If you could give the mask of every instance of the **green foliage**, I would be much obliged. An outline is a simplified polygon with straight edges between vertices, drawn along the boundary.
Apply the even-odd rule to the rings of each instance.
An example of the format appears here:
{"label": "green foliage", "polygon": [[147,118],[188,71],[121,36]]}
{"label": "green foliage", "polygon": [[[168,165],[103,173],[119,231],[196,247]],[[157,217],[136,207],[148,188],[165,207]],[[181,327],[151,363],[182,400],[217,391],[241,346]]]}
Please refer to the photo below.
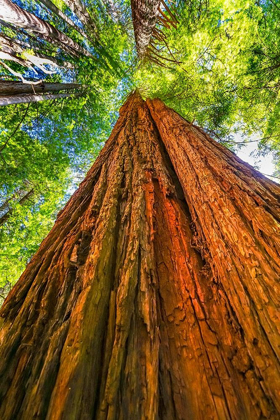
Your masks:
{"label": "green foliage", "polygon": [[[279,136],[277,124],[280,67],[279,44],[280,40],[279,29],[280,6],[276,7],[270,2],[264,2],[229,0],[213,0],[206,8],[198,2],[192,2],[193,11],[197,7],[197,18],[190,19],[189,6],[188,2],[181,6],[178,29],[161,29],[166,36],[165,43],[159,42],[155,43],[162,65],[159,72],[159,65],[148,62],[139,68],[135,76],[138,86],[145,96],[159,97],[191,121],[195,120],[197,124],[209,130],[230,143],[230,135],[237,132],[246,136],[259,132],[259,137]],[[270,140],[268,145],[275,149],[279,148],[278,142]],[[173,62],[164,60],[172,58]]]}

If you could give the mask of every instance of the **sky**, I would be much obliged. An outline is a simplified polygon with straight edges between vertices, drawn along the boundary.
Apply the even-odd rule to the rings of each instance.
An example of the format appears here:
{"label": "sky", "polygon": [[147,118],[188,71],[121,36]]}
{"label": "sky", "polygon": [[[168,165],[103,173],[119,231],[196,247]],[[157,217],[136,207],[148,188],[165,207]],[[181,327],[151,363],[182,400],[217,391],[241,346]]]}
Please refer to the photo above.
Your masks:
{"label": "sky", "polygon": [[[275,170],[275,166],[273,162],[273,153],[268,153],[264,156],[256,156],[257,151],[258,151],[257,147],[257,143],[253,142],[242,146],[239,150],[235,152],[242,160],[248,163],[265,175],[272,175]],[[275,182],[280,183],[280,180],[274,177],[269,177]]]}

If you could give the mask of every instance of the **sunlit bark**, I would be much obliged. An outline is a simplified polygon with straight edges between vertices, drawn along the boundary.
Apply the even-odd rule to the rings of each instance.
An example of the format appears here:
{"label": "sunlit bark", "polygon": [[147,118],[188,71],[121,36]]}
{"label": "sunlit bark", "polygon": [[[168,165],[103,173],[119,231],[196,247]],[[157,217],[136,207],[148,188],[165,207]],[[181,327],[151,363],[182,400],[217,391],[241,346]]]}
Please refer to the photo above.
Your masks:
{"label": "sunlit bark", "polygon": [[[35,45],[31,37],[29,42],[16,38],[11,38],[6,35],[0,33],[0,39],[1,49],[4,51],[9,52],[9,50],[15,54],[22,54],[26,53],[26,50],[32,49],[34,52],[34,59],[39,58],[45,60],[43,62],[51,64],[54,66],[57,66],[67,68],[73,68],[74,66],[73,64],[64,60],[63,63],[56,58],[50,55],[44,54],[42,51],[42,46]],[[12,30],[16,30],[16,28],[12,26]]]}
{"label": "sunlit bark", "polygon": [[279,281],[280,259],[279,204],[280,186],[267,179],[158,100],[144,102],[138,94],[133,94],[121,109],[119,119],[108,141],[81,186],[58,216],[56,223],[1,308],[2,322],[0,356],[0,418],[4,420],[29,420],[33,418],[53,420],[116,419],[182,420],[211,419],[280,419],[279,319]]}

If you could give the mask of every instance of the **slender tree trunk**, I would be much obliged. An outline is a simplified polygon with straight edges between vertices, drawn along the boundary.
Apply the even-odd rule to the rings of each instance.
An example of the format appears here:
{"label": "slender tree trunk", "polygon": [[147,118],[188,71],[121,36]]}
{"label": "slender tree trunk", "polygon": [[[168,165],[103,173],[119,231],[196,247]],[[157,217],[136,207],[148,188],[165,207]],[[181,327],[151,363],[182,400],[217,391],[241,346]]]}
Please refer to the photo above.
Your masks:
{"label": "slender tree trunk", "polygon": [[103,4],[104,4],[108,14],[109,14],[111,18],[115,23],[119,21],[122,25],[124,23],[123,20],[122,15],[120,11],[116,6],[113,0],[102,0]]}
{"label": "slender tree trunk", "polygon": [[[29,68],[34,70],[33,65],[37,66],[40,69],[47,74],[52,74],[55,72],[52,70],[47,69],[49,68],[44,67],[45,64],[55,66],[57,65],[51,60],[33,55],[28,52],[24,51],[18,47],[13,49],[6,45],[1,44],[2,52],[0,49],[0,59],[9,61],[13,61],[25,67],[29,67]],[[5,63],[1,61],[0,63],[6,68],[14,75],[21,78],[25,83],[29,83],[24,78],[21,73],[15,71]],[[21,54],[24,53],[24,59],[16,55]],[[0,43],[2,40],[0,35],[0,37]]]}
{"label": "slender tree trunk", "polygon": [[43,82],[39,84],[34,85],[26,84],[21,82],[13,81],[0,81],[0,101],[2,96],[9,96],[23,94],[45,93],[77,89],[81,88],[81,84],[71,83],[47,83]]}
{"label": "slender tree trunk", "polygon": [[13,104],[26,103],[31,103],[43,101],[48,100],[58,99],[72,97],[76,97],[81,95],[81,93],[71,94],[73,93],[68,93],[50,94],[49,93],[42,95],[36,94],[30,95],[32,94],[21,94],[10,96],[0,96],[0,106],[5,106]]}
{"label": "slender tree trunk", "polygon": [[280,186],[267,179],[158,100],[144,102],[138,94],[133,94],[121,109],[119,119],[107,143],[78,190],[59,214],[55,225],[7,298],[1,310],[2,319],[0,361],[0,418],[4,420],[29,420],[34,418],[52,420],[122,420],[271,419],[280,419],[279,317],[279,280],[280,258],[279,206]]}
{"label": "slender tree trunk", "polygon": [[20,94],[9,96],[0,96],[0,106],[4,106],[14,104],[25,103],[38,102],[48,100],[58,99],[72,97],[76,97],[81,96],[81,92],[74,93],[68,92],[70,93],[63,93],[53,94],[47,93],[43,95],[37,94]]}
{"label": "slender tree trunk", "polygon": [[20,8],[17,4],[14,3],[10,0],[0,0],[0,18],[4,20],[5,22],[10,23],[18,27],[23,28],[36,34],[38,34],[44,39],[50,42],[54,42],[60,45],[64,49],[70,50],[76,54],[82,54],[86,56],[93,57],[89,52],[60,31],[47,22],[39,18],[33,14]]}
{"label": "slender tree trunk", "polygon": [[89,14],[87,10],[85,5],[79,0],[63,0],[64,2],[69,8],[78,18],[84,26],[89,32],[93,37],[97,36],[97,27],[95,23]]}
{"label": "slender tree trunk", "polygon": [[[9,208],[9,206],[7,210],[0,218],[0,226],[2,226],[10,217],[13,214],[14,210],[13,208]],[[33,187],[30,191],[26,192],[22,198],[17,202],[22,205],[27,202],[26,201],[30,200],[30,198],[34,196],[34,191]]]}
{"label": "slender tree trunk", "polygon": [[[5,212],[9,210],[10,203],[14,202],[13,201],[18,199],[19,200],[24,196],[26,195],[26,189],[31,185],[33,185],[27,180],[23,182],[23,186],[21,188],[17,188],[15,192],[7,199],[0,205],[0,212]],[[0,146],[0,148],[0,153],[2,150]]]}
{"label": "slender tree trunk", "polygon": [[[1,46],[3,51],[8,51],[18,53],[23,54],[27,49],[31,49],[36,52],[36,57],[42,58],[56,66],[68,68],[72,68],[75,66],[71,63],[67,62],[64,59],[63,63],[53,56],[42,53],[42,46],[38,48],[38,45],[34,45],[31,39],[31,43],[20,40],[15,38],[11,38],[6,35],[0,34],[0,40]],[[15,27],[12,29],[17,29]],[[8,25],[11,26],[13,25]]]}
{"label": "slender tree trunk", "polygon": [[[42,52],[50,54],[57,54],[57,44],[51,43],[47,43],[36,34],[21,27],[16,26],[10,23],[6,22],[2,19],[0,19],[0,24],[5,27],[12,30],[16,34],[16,38],[12,38],[13,43],[23,44],[27,47],[37,52]],[[7,39],[7,36],[2,34],[1,37],[5,36]],[[24,37],[25,41],[22,40],[22,36]],[[27,36],[28,42],[26,39]]]}
{"label": "slender tree trunk", "polygon": [[83,37],[88,38],[85,32],[83,31],[67,16],[50,0],[40,0],[40,1],[45,7],[51,11],[57,16],[62,19],[65,23],[72,27],[79,33],[83,36]]}

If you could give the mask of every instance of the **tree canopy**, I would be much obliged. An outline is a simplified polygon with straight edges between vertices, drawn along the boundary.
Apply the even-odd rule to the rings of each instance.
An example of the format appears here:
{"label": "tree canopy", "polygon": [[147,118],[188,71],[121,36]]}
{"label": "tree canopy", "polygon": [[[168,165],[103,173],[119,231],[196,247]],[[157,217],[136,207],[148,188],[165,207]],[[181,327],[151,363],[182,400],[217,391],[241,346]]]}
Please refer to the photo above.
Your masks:
{"label": "tree canopy", "polygon": [[[244,142],[256,141],[260,153],[274,152],[276,171],[280,171],[279,159],[280,147],[279,99],[280,77],[280,0],[200,0],[150,1],[148,12],[143,1],[113,0],[26,0],[0,0],[0,99],[9,106],[0,106],[0,244],[0,287],[3,296],[11,285],[15,283],[26,264],[52,225],[57,213],[84,175],[104,144],[117,117],[119,107],[132,90],[138,89],[143,97],[160,98],[190,121],[202,127],[219,141],[234,150]],[[6,81],[14,82],[14,92],[1,90]],[[17,91],[20,82],[33,90]],[[50,84],[60,84],[56,91],[51,90]],[[242,141],[236,142],[235,134],[239,135]]]}

